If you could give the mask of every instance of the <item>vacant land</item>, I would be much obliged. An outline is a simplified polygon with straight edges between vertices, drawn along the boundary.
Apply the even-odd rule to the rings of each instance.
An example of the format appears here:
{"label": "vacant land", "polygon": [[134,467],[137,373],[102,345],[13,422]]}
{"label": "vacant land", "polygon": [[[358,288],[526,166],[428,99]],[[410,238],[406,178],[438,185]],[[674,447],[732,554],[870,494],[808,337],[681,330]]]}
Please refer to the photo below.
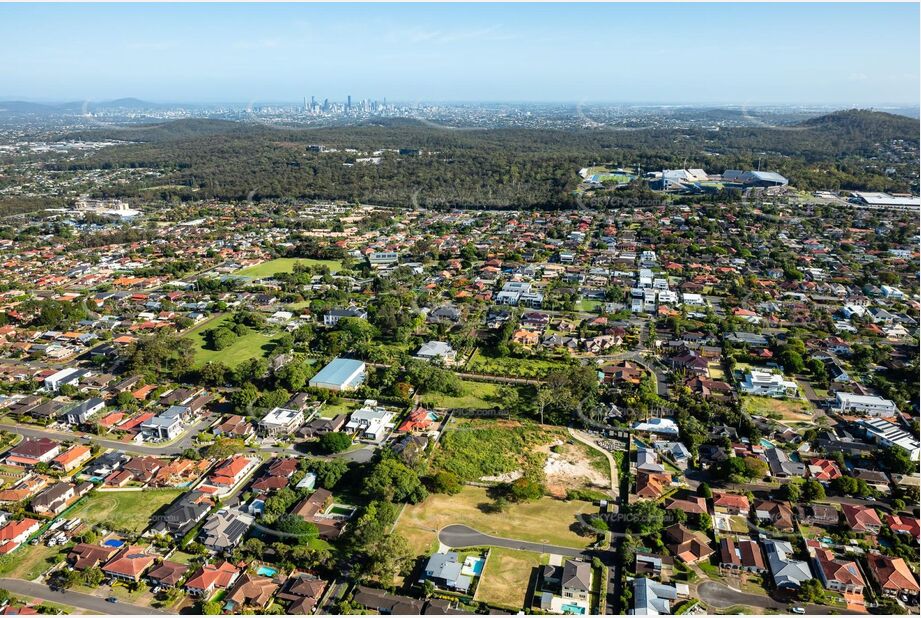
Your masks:
{"label": "vacant land", "polygon": [[337,402],[332,404],[328,403],[322,406],[319,411],[319,416],[326,418],[332,418],[341,414],[347,414],[360,408],[362,404],[359,401],[346,399],[341,399]]}
{"label": "vacant land", "polygon": [[567,434],[560,428],[543,427],[534,423],[523,423],[515,421],[459,419],[451,421],[441,440],[435,458],[436,466],[454,473],[464,481],[486,480],[491,481],[513,480],[512,476],[519,477],[523,475],[536,480],[543,480],[543,470],[548,450],[540,448],[567,438]]}
{"label": "vacant land", "polygon": [[186,336],[192,340],[195,346],[195,361],[196,367],[211,362],[220,362],[231,368],[250,359],[268,355],[274,347],[274,336],[265,334],[255,330],[241,337],[237,337],[231,345],[219,351],[213,350],[207,347],[206,331],[220,327],[225,321],[231,320],[231,316],[226,316],[218,320],[212,320],[197,326],[189,331]]}
{"label": "vacant land", "polygon": [[422,404],[429,407],[437,408],[493,409],[499,405],[494,401],[499,385],[491,383],[467,381],[461,381],[462,393],[456,396],[451,396],[438,393],[428,393],[422,397]]}
{"label": "vacant land", "polygon": [[485,568],[475,594],[475,600],[515,610],[523,609],[527,600],[527,594],[535,569],[549,563],[549,555],[532,552],[499,548],[491,548]]}
{"label": "vacant land", "polygon": [[256,278],[266,278],[281,273],[289,273],[294,271],[295,264],[298,263],[311,267],[320,266],[327,266],[332,273],[338,272],[342,267],[341,261],[335,260],[326,260],[291,258],[278,258],[250,267],[242,269],[234,273],[234,275]]}
{"label": "vacant land", "polygon": [[13,577],[26,580],[32,580],[38,577],[55,564],[65,558],[67,552],[61,547],[47,547],[43,545],[30,545],[26,544],[10,554],[0,558],[0,577]]}
{"label": "vacant land", "polygon": [[605,491],[610,489],[610,464],[604,454],[581,443],[577,442],[571,443],[563,442],[552,447],[546,448],[547,456],[544,467],[544,472],[547,491],[556,497],[565,497],[568,489],[574,489],[586,486],[593,487]]}
{"label": "vacant land", "polygon": [[567,362],[541,359],[505,357],[493,358],[484,356],[478,349],[467,364],[466,370],[470,372],[489,375],[497,375],[510,377],[531,378],[542,378],[554,370],[571,368],[572,364]]}
{"label": "vacant land", "polygon": [[416,555],[423,554],[437,546],[437,531],[450,524],[463,524],[489,535],[584,549],[594,538],[578,535],[574,530],[578,515],[595,512],[596,508],[590,503],[582,501],[564,501],[546,497],[534,502],[511,504],[501,513],[489,512],[488,507],[492,502],[485,488],[466,486],[457,495],[433,494],[420,504],[406,506],[396,527],[407,539]]}
{"label": "vacant land", "polygon": [[810,404],[806,401],[795,399],[776,399],[768,397],[746,396],[743,400],[743,409],[749,414],[773,417],[786,421],[813,421]]}
{"label": "vacant land", "polygon": [[67,518],[79,518],[91,525],[100,524],[110,529],[130,533],[140,533],[148,526],[150,517],[162,507],[174,501],[184,491],[177,489],[159,489],[146,491],[121,491],[97,492],[89,496],[73,509],[67,512]]}

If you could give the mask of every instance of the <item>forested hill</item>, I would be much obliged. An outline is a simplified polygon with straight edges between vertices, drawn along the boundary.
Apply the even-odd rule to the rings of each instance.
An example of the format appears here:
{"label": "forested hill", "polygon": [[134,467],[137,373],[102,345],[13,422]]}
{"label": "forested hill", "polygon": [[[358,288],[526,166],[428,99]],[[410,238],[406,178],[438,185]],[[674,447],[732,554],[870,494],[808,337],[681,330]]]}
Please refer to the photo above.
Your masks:
{"label": "forested hill", "polygon": [[[646,171],[685,165],[715,171],[754,168],[761,160],[761,169],[773,169],[787,176],[800,188],[911,190],[910,179],[917,177],[917,160],[893,177],[885,175],[876,160],[894,138],[904,140],[910,148],[918,149],[918,125],[910,119],[877,112],[847,111],[816,118],[795,126],[777,127],[733,128],[714,131],[701,129],[597,130],[546,130],[524,129],[450,130],[407,119],[372,121],[353,126],[315,129],[295,129],[203,119],[178,121],[132,128],[85,131],[70,137],[119,139],[138,143],[106,149],[69,167],[147,167],[165,170],[171,188],[162,190],[159,196],[208,197],[239,200],[251,194],[256,198],[346,199],[389,205],[417,204],[442,207],[557,208],[572,206],[578,168],[591,164],[638,165]],[[353,150],[367,154],[378,149],[421,149],[420,157],[385,153],[379,165],[358,162]],[[130,185],[109,188],[109,194],[131,196],[144,187]],[[337,152],[308,152],[307,145],[320,144]]]}

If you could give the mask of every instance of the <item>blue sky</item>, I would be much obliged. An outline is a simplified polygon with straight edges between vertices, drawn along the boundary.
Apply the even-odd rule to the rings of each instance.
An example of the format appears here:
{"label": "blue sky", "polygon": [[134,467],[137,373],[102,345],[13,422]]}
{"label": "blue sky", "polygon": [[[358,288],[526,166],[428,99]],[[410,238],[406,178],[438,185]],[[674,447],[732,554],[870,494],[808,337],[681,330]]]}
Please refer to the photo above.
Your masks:
{"label": "blue sky", "polygon": [[296,101],[310,94],[335,100],[386,97],[392,101],[532,101],[762,104],[803,103],[855,105],[918,104],[919,80],[919,4],[432,4],[64,4],[0,5],[0,97],[39,100],[98,100],[131,96],[157,101]]}

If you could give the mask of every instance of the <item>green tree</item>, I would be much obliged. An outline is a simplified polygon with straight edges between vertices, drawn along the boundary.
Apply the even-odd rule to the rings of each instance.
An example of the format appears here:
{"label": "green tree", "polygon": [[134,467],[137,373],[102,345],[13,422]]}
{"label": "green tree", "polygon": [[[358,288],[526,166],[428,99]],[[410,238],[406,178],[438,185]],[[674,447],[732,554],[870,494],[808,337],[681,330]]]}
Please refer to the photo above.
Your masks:
{"label": "green tree", "polygon": [[352,445],[352,439],[349,434],[340,432],[329,432],[322,435],[317,442],[322,452],[330,454],[338,453],[347,449]]}

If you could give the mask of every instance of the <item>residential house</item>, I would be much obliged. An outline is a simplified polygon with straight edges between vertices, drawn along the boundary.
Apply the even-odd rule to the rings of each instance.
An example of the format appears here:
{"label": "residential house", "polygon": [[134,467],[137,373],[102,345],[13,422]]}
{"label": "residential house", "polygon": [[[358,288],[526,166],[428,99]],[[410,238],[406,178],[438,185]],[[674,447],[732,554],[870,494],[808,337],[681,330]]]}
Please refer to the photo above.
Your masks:
{"label": "residential house", "polygon": [[202,544],[209,549],[215,552],[225,552],[237,546],[243,539],[249,529],[255,521],[254,517],[235,508],[222,508],[212,515],[206,520],[201,532]]}
{"label": "residential house", "polygon": [[120,550],[117,547],[105,546],[84,543],[80,543],[73,546],[67,556],[67,560],[72,568],[79,571],[84,569],[96,567],[109,561]]}
{"label": "residential house", "polygon": [[777,589],[798,589],[806,581],[813,578],[807,562],[791,558],[794,552],[790,542],[771,539],[765,539],[763,544],[769,567]]}
{"label": "residential house", "polygon": [[861,594],[866,586],[857,563],[851,560],[837,559],[831,551],[824,549],[815,549],[813,558],[817,573],[824,586],[829,589],[844,593]]}
{"label": "residential house", "polygon": [[646,577],[636,577],[632,583],[633,589],[632,608],[628,611],[629,615],[669,615],[673,612],[671,605],[678,597],[678,592],[675,585],[664,584]]}
{"label": "residential house", "polygon": [[693,564],[709,557],[715,551],[710,547],[707,537],[700,533],[693,531],[678,523],[665,529],[665,536],[669,550],[676,557],[688,564]]}
{"label": "residential house", "polygon": [[747,515],[750,509],[750,504],[748,498],[742,495],[725,492],[713,492],[713,503],[715,512],[733,515]]}
{"label": "residential house", "polygon": [[754,510],[755,518],[763,523],[768,523],[779,530],[792,532],[795,529],[792,509],[785,503],[766,500],[761,500],[754,505]]}
{"label": "residential house", "polygon": [[327,588],[328,582],[312,574],[301,572],[295,572],[286,579],[276,595],[276,600],[287,603],[286,615],[307,615],[312,614]]}
{"label": "residential house", "polygon": [[592,588],[592,574],[591,565],[585,562],[574,560],[566,560],[563,565],[563,569],[561,581],[562,597],[567,600],[571,599],[577,601],[588,602],[590,593]]}
{"label": "residential house", "polygon": [[231,587],[240,575],[239,569],[225,560],[217,563],[207,563],[197,569],[189,578],[183,588],[191,595],[208,599],[219,589],[225,590]]}
{"label": "residential house", "polygon": [[723,537],[720,541],[720,568],[732,571],[747,571],[755,573],[767,573],[767,567],[760,547],[757,542],[750,539],[735,539],[731,537]]}
{"label": "residential house", "polygon": [[758,370],[750,370],[745,376],[744,380],[739,386],[740,390],[745,394],[777,398],[797,396],[798,388],[794,381],[787,380],[781,375]]}
{"label": "residential house", "polygon": [[167,589],[175,587],[182,579],[185,574],[189,569],[189,565],[170,561],[163,561],[147,573],[147,578],[152,585]]}
{"label": "residential house", "polygon": [[92,451],[90,447],[80,444],[76,444],[63,453],[54,458],[51,463],[52,467],[62,471],[68,473],[77,468],[92,457]]}
{"label": "residential house", "polygon": [[921,591],[916,577],[904,559],[892,557],[875,552],[871,552],[866,555],[870,573],[879,585],[883,595],[894,597],[917,597]]}
{"label": "residential house", "polygon": [[156,556],[148,553],[143,547],[132,545],[126,545],[110,560],[102,566],[102,571],[110,577],[124,581],[138,582],[144,574],[156,561]]}
{"label": "residential house", "polygon": [[72,483],[59,482],[46,489],[33,497],[30,503],[33,512],[43,515],[56,515],[63,511],[66,507],[75,497],[75,487]]}
{"label": "residential house", "polygon": [[472,583],[472,576],[462,574],[464,563],[459,561],[457,552],[435,552],[427,561],[422,572],[421,582],[428,580],[438,587],[464,593],[468,592]]}
{"label": "residential house", "polygon": [[879,534],[882,523],[876,511],[871,507],[859,505],[842,504],[842,511],[849,527],[856,532],[865,532],[873,534]]}
{"label": "residential house", "polygon": [[39,530],[41,526],[41,522],[37,520],[29,518],[9,521],[0,528],[0,555],[6,555],[13,551],[28,540],[30,536]]}
{"label": "residential house", "polygon": [[5,464],[30,468],[39,463],[48,463],[60,453],[60,444],[57,442],[48,438],[40,437],[42,438],[26,438],[9,450],[5,458]]}
{"label": "residential house", "polygon": [[268,606],[279,586],[272,578],[248,573],[244,573],[236,582],[223,599],[225,610],[234,613],[242,613],[243,609],[265,610]]}
{"label": "residential house", "polygon": [[300,410],[275,407],[268,412],[259,422],[259,432],[264,435],[272,436],[293,434],[304,422],[304,413]]}

